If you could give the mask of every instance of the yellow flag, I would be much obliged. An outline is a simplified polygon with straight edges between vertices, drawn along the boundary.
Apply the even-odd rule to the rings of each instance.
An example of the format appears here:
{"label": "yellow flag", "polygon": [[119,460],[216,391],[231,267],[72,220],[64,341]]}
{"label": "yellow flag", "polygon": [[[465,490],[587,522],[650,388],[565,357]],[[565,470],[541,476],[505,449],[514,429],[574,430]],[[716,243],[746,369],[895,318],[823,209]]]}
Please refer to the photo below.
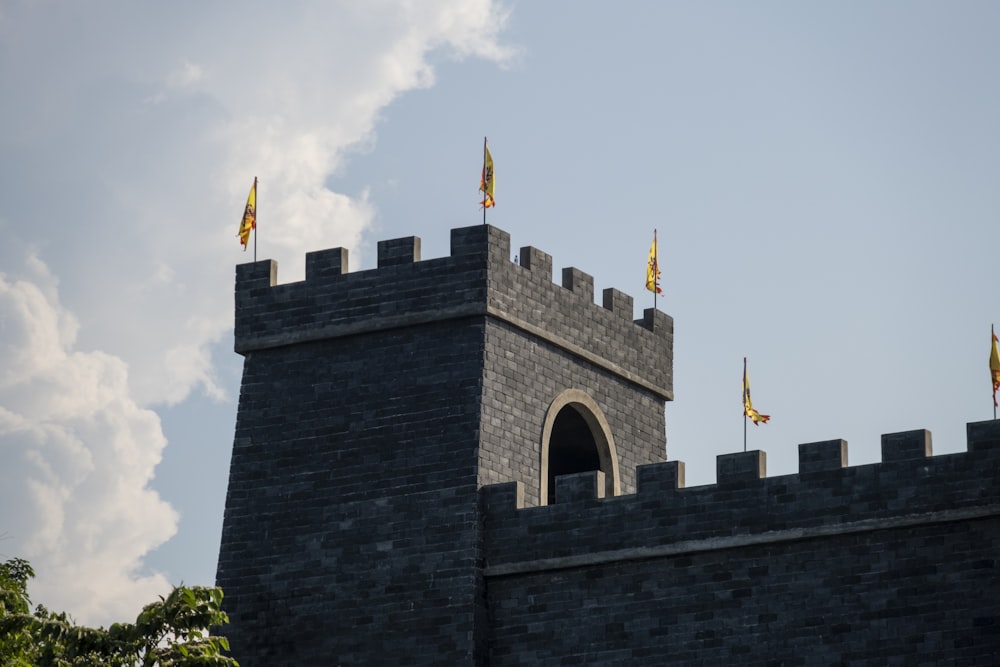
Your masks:
{"label": "yellow flag", "polygon": [[242,219],[240,225],[238,235],[245,252],[247,247],[250,234],[256,227],[256,196],[257,178],[255,177],[253,184],[250,190]]}
{"label": "yellow flag", "polygon": [[993,385],[993,397],[994,407],[998,407],[997,398],[997,391],[1000,390],[1000,351],[998,351],[998,338],[995,333],[991,333],[992,341],[990,357],[989,361],[992,381]]}
{"label": "yellow flag", "polygon": [[744,414],[752,420],[755,426],[762,422],[766,423],[771,419],[769,415],[761,414],[753,408],[751,398],[748,371],[744,365],[743,386],[743,392]]}
{"label": "yellow flag", "polygon": [[484,199],[480,203],[485,208],[495,207],[495,200],[494,196],[495,190],[495,179],[493,159],[487,145],[484,140],[484,159],[479,190],[484,193]]}
{"label": "yellow flag", "polygon": [[659,285],[660,273],[658,265],[658,248],[656,234],[656,230],[654,230],[654,239],[651,246],[647,265],[646,282],[646,289],[657,294],[663,294]]}

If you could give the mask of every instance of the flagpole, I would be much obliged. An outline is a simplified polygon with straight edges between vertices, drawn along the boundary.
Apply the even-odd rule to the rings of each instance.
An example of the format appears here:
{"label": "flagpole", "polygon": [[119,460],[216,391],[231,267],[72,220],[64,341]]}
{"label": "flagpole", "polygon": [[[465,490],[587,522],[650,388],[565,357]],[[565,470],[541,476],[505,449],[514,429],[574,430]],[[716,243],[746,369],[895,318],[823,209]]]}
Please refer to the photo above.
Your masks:
{"label": "flagpole", "polygon": [[743,380],[743,392],[742,401],[744,409],[743,412],[744,419],[743,440],[743,451],[746,452],[747,442],[747,425],[746,402],[747,380],[747,358],[744,356],[743,363],[744,361]]}
{"label": "flagpole", "polygon": [[486,212],[487,206],[485,205],[486,191],[488,187],[486,180],[486,173],[485,173],[487,154],[487,137],[484,135],[483,162],[483,175],[482,179],[484,191],[483,193],[484,197],[483,212],[483,224],[486,225]]}
{"label": "flagpole", "polygon": [[[995,389],[993,395],[994,399],[993,414],[994,415],[993,419],[996,420],[997,418],[996,391],[995,393]],[[994,326],[991,322],[991,345],[993,345],[993,340],[995,336]]]}
{"label": "flagpole", "polygon": [[654,276],[654,288],[653,292],[654,296],[654,311],[657,306],[658,282],[659,267],[658,260],[658,250],[657,231],[654,227],[654,263],[655,267]]}
{"label": "flagpole", "polygon": [[258,187],[258,181],[255,175],[254,186],[254,226],[253,230],[254,234],[254,262],[257,262],[257,231],[256,226],[258,217],[257,212],[258,208],[257,205],[259,196]]}

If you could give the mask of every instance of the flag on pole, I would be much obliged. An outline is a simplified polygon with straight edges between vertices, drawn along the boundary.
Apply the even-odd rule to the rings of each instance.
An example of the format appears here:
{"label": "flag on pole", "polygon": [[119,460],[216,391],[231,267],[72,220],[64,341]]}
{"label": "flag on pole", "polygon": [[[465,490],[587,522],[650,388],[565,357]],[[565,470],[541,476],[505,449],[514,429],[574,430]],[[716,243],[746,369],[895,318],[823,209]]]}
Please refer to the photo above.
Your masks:
{"label": "flag on pole", "polygon": [[744,365],[743,386],[743,393],[744,415],[749,418],[757,425],[762,422],[766,423],[771,419],[769,415],[760,414],[752,405],[749,381],[748,371]]}
{"label": "flag on pole", "polygon": [[654,229],[654,239],[650,248],[646,276],[646,289],[657,294],[663,294],[659,285],[660,273],[658,265],[658,247],[656,235],[656,231]]}
{"label": "flag on pole", "polygon": [[1000,351],[998,351],[998,337],[991,329],[991,334],[992,340],[990,358],[989,362],[993,387],[993,397],[994,407],[998,407],[997,396],[997,391],[1000,390]]}
{"label": "flag on pole", "polygon": [[256,196],[257,178],[255,177],[253,184],[250,190],[242,219],[240,225],[238,235],[244,251],[246,251],[250,234],[256,227]]}
{"label": "flag on pole", "polygon": [[484,159],[479,190],[484,193],[484,198],[480,203],[483,208],[495,207],[495,200],[494,196],[495,190],[495,177],[493,159],[484,139]]}

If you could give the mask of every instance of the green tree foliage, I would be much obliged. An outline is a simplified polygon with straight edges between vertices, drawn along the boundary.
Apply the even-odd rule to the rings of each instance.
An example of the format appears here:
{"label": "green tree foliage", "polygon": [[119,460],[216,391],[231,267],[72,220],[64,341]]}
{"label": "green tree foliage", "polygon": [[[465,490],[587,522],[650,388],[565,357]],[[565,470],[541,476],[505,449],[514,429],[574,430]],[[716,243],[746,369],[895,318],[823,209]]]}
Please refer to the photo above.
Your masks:
{"label": "green tree foliage", "polygon": [[211,629],[229,622],[221,607],[223,594],[220,588],[178,586],[166,597],[146,606],[133,623],[116,623],[107,628],[93,628],[77,625],[64,613],[52,613],[39,604],[32,613],[26,585],[34,573],[29,563],[21,558],[0,563],[0,667],[237,667],[238,662],[221,654],[230,648],[225,637],[211,635]]}

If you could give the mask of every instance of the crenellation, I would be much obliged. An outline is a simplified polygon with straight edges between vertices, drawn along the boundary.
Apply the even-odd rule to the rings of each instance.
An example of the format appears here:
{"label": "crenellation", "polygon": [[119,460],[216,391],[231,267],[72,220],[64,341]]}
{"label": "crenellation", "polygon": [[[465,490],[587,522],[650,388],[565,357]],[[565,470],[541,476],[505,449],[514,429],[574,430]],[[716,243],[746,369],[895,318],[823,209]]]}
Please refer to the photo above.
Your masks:
{"label": "crenellation", "polygon": [[988,421],[975,422],[967,424],[967,439],[969,452],[976,451],[1000,449],[1000,420],[992,420]]}
{"label": "crenellation", "polygon": [[674,328],[674,322],[671,316],[655,308],[646,308],[643,312],[643,317],[634,321],[635,324],[659,335],[667,336],[672,340]]}
{"label": "crenellation", "polygon": [[932,456],[931,432],[921,429],[909,431],[882,435],[881,440],[882,462],[913,460],[925,458]]}
{"label": "crenellation", "polygon": [[263,260],[254,262],[236,265],[236,294],[243,294],[253,291],[257,292],[265,288],[269,288],[276,285],[278,265],[276,260]]}
{"label": "crenellation", "polygon": [[599,500],[605,498],[605,475],[602,471],[596,470],[560,476],[556,477],[555,503],[560,504],[576,502],[584,503],[588,501]]}
{"label": "crenellation", "polygon": [[394,239],[382,240],[377,242],[377,268],[383,268],[400,265],[411,264],[421,260],[421,238],[413,236]]}
{"label": "crenellation", "polygon": [[566,267],[562,269],[562,286],[579,295],[589,303],[594,303],[594,280],[592,276],[574,267]]}
{"label": "crenellation", "polygon": [[641,465],[637,467],[637,494],[656,494],[685,488],[685,463],[681,461],[669,461],[658,463]]}
{"label": "crenellation", "polygon": [[743,483],[749,480],[758,480],[766,477],[766,453],[757,449],[749,451],[726,454],[717,456],[717,484],[722,485],[728,484]]}
{"label": "crenellation", "polygon": [[553,274],[553,260],[551,255],[531,246],[526,246],[520,248],[519,257],[520,266],[530,271],[535,275],[540,277],[547,281],[551,281]]}
{"label": "crenellation", "polygon": [[[1000,516],[1000,421],[968,424],[969,444],[967,452],[923,457],[922,452],[929,451],[930,433],[923,430],[883,435],[885,461],[847,468],[847,442],[839,439],[800,445],[800,472],[766,478],[764,451],[739,452],[717,456],[718,481],[714,484],[684,488],[684,462],[669,462],[638,466],[636,493],[603,499],[591,489],[592,474],[569,476],[574,499],[557,500],[558,508],[542,506],[529,511],[499,506],[514,490],[480,489],[492,499],[484,507],[489,571],[499,574],[532,567],[551,558],[574,554],[569,562],[590,562],[598,553],[634,550],[638,553],[675,550],[672,544],[728,546],[728,536],[742,535],[751,541],[783,541],[945,521]],[[599,524],[583,538],[572,531],[557,529],[569,512],[586,525]],[[551,529],[559,535],[558,543],[550,541]]]}
{"label": "crenellation", "polygon": [[305,279],[307,283],[328,280],[349,272],[348,263],[349,251],[345,248],[340,247],[306,253],[305,272]]}
{"label": "crenellation", "polygon": [[615,288],[605,288],[602,293],[602,303],[604,308],[632,322],[633,314],[633,297]]}
{"label": "crenellation", "polygon": [[509,234],[488,224],[451,230],[450,256],[422,260],[418,236],[379,242],[377,268],[349,273],[346,248],[306,254],[306,280],[278,285],[275,261],[254,262],[236,268],[236,349],[245,355],[217,580],[225,590],[231,645],[241,664],[388,664],[448,665],[743,663],[923,662],[943,656],[989,665],[998,651],[1000,515],[1000,420],[967,425],[968,451],[933,457],[928,430],[883,434],[881,462],[849,467],[847,442],[841,439],[800,444],[798,473],[766,477],[766,453],[757,450],[718,455],[715,484],[686,487],[684,462],[665,460],[665,402],[673,398],[673,318],[652,307],[633,320],[633,297],[611,288],[594,304],[594,277],[571,266],[554,282],[552,256],[528,245],[511,261]]}
{"label": "crenellation", "polygon": [[809,474],[841,469],[848,465],[848,455],[847,441],[842,439],[837,439],[812,443],[798,444],[799,474]]}
{"label": "crenellation", "polygon": [[573,267],[563,270],[563,286],[552,281],[552,256],[529,245],[521,249],[520,266],[510,261],[510,234],[487,224],[451,230],[450,256],[425,260],[420,257],[421,240],[415,236],[379,241],[377,269],[348,272],[348,251],[340,247],[306,254],[306,280],[278,285],[276,263],[270,260],[237,266],[235,348],[238,353],[361,334],[370,331],[396,329],[482,315],[511,324],[531,337],[595,364],[631,383],[636,383],[666,400],[672,400],[673,321],[668,315],[650,308],[640,320],[632,321],[633,298],[615,289],[605,290],[603,308],[593,302],[593,277]]}
{"label": "crenellation", "polygon": [[469,227],[452,229],[450,235],[450,255],[455,258],[468,256],[486,258],[493,262],[500,262],[509,263],[510,251],[510,237],[507,232],[491,225],[477,225]]}

